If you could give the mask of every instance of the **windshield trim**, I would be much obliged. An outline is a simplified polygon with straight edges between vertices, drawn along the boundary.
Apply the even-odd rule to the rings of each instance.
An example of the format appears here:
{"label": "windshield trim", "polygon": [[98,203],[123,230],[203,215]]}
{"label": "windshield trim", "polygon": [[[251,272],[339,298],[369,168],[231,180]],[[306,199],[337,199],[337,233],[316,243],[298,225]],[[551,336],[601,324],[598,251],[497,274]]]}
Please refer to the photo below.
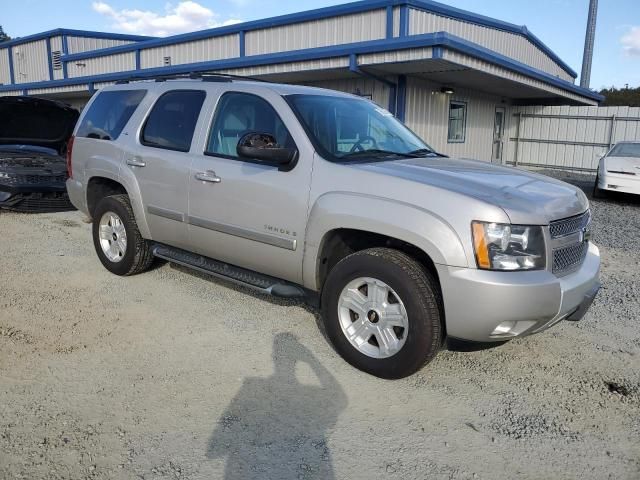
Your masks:
{"label": "windshield trim", "polygon": [[[332,95],[304,94],[298,93],[294,94],[281,95],[287,103],[302,127],[307,137],[321,157],[330,162],[343,164],[364,163],[404,160],[411,158],[423,158],[423,155],[412,155],[408,153],[397,152],[391,153],[384,157],[377,153],[372,151],[370,157],[366,157],[365,152],[362,152],[362,156],[350,158],[346,157],[339,157],[334,155],[325,149],[315,136],[294,104],[293,99],[300,96],[311,96],[346,99],[355,101],[368,102],[373,103],[369,100],[350,96]],[[419,140],[424,146],[432,151],[434,156],[441,156],[436,151],[406,125],[398,120],[398,122]],[[431,155],[425,153],[424,157]]]}

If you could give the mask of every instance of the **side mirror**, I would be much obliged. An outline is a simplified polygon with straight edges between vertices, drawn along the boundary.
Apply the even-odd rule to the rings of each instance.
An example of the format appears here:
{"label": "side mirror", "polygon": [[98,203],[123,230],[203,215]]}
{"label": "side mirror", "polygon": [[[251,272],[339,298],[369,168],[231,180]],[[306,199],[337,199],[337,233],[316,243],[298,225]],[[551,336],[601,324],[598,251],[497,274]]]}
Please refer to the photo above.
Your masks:
{"label": "side mirror", "polygon": [[599,159],[603,158],[606,154],[608,152],[604,151],[602,151],[597,153],[596,152],[595,156],[598,160]]}
{"label": "side mirror", "polygon": [[293,168],[297,159],[298,151],[294,149],[283,148],[279,146],[274,136],[269,134],[252,132],[246,134],[240,138],[237,147],[237,154],[242,158],[253,160],[280,167],[281,171]]}

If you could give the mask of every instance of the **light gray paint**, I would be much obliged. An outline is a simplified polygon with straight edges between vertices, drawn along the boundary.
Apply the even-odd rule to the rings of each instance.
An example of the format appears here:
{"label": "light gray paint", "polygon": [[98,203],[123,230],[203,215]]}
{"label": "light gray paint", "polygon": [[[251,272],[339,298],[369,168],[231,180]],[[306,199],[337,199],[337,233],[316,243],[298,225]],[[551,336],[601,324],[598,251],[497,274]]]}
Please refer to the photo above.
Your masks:
{"label": "light gray paint", "polygon": [[67,63],[68,78],[72,78],[116,72],[130,71],[135,70],[135,52],[126,52],[124,53],[103,57],[89,58]]}
{"label": "light gray paint", "polygon": [[483,60],[478,59],[455,51],[444,49],[443,58],[457,64],[509,80],[517,82],[556,95],[581,103],[591,103],[595,106],[597,102],[577,94],[572,93],[544,82],[510,70]]}
{"label": "light gray paint", "polygon": [[35,82],[49,81],[48,59],[45,39],[32,42],[13,46],[12,51],[14,71],[14,79],[17,84]]}
{"label": "light gray paint", "polygon": [[244,76],[256,76],[277,74],[290,73],[313,71],[318,71],[320,75],[324,71],[338,69],[346,69],[349,65],[349,57],[338,57],[333,59],[304,61],[262,66],[248,67],[233,69],[221,70],[222,73],[226,73]]}
{"label": "light gray paint", "polygon": [[[438,151],[453,157],[473,158],[490,162],[492,154],[492,136],[495,111],[496,107],[505,106],[501,98],[471,90],[456,88],[454,96],[441,93],[441,85],[409,76],[407,88],[406,124],[428,143]],[[464,143],[448,143],[448,121],[450,100],[465,102],[467,106],[466,135]]]}
{"label": "light gray paint", "polygon": [[10,82],[9,57],[9,53],[8,48],[0,49],[0,83],[5,84],[9,84]]}
{"label": "light gray paint", "polygon": [[143,49],[140,54],[141,68],[151,68],[164,66],[164,57],[170,56],[172,65],[209,61],[239,57],[239,43],[238,34],[224,36],[165,46],[155,48]]}
{"label": "light gray paint", "polygon": [[[242,82],[227,84],[193,81],[147,82],[149,93],[115,142],[77,137],[73,156],[74,178],[66,182],[73,204],[86,212],[86,184],[94,175],[119,180],[128,192],[142,236],[233,264],[300,284],[318,291],[318,266],[322,264],[321,251],[328,234],[337,229],[351,228],[385,235],[409,243],[427,254],[435,263],[443,287],[445,312],[458,312],[446,317],[448,333],[471,340],[489,341],[496,324],[488,313],[477,320],[477,309],[460,308],[460,295],[476,304],[494,306],[497,298],[508,299],[503,317],[532,323],[526,328],[540,330],[578,307],[584,301],[585,293],[597,286],[599,261],[597,248],[591,244],[588,258],[576,272],[560,278],[552,273],[552,265],[536,272],[480,272],[475,265],[470,227],[472,220],[547,226],[551,221],[581,214],[589,207],[585,194],[573,186],[528,172],[499,167],[480,162],[431,157],[358,164],[343,164],[326,161],[315,153],[312,144],[282,95],[301,93],[336,95],[342,94],[304,87]],[[299,161],[291,171],[283,172],[268,166],[202,155],[220,93],[231,90],[262,96],[277,110],[299,149]],[[189,153],[144,147],[137,140],[152,103],[166,90],[188,88],[208,92]],[[270,235],[275,230],[300,245],[294,251],[265,242],[265,236],[248,236],[248,231]],[[187,214],[191,224],[147,214],[144,205],[156,207],[155,213]],[[214,184],[199,182],[197,173],[214,170],[222,182]],[[146,166],[142,168],[127,166],[128,158],[140,159]],[[132,85],[117,85],[109,89],[131,89]]]}
{"label": "light gray paint", "polygon": [[409,24],[410,35],[429,33],[444,31],[473,42],[538,69],[573,83],[573,78],[545,53],[523,36],[512,33],[491,28],[414,9],[410,9]]}
{"label": "light gray paint", "polygon": [[68,53],[72,54],[112,47],[133,43],[135,42],[126,40],[104,39],[100,38],[80,37],[68,36],[67,39]]}
{"label": "light gray paint", "polygon": [[[515,162],[517,158],[519,164],[596,171],[600,154],[609,149],[609,146],[620,141],[640,141],[640,107],[581,107],[559,106],[512,107],[510,114],[511,119],[504,136],[509,139],[505,152],[505,161]],[[522,114],[522,118],[518,117],[518,113]]]}
{"label": "light gray paint", "polygon": [[322,19],[247,32],[245,38],[247,55],[254,55],[349,43],[371,40],[382,39],[386,38],[386,8],[369,12],[355,14]]}
{"label": "light gray paint", "polygon": [[371,95],[371,99],[376,103],[386,109],[389,103],[389,87],[373,79],[360,77],[358,78],[349,78],[334,80],[311,82],[304,82],[305,85],[329,89],[354,94],[358,92],[362,95]]}

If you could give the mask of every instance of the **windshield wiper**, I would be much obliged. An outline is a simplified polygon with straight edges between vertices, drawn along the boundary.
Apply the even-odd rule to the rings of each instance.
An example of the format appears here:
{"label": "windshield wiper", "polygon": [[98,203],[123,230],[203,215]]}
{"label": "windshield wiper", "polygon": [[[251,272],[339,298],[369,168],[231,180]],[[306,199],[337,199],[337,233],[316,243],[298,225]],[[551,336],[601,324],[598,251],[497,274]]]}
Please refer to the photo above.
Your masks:
{"label": "windshield wiper", "polygon": [[420,149],[409,152],[410,155],[416,156],[433,155],[441,157],[446,157],[446,155],[441,154],[433,150],[426,148],[422,148],[424,149]]}
{"label": "windshield wiper", "polygon": [[407,153],[376,149],[363,150],[365,151],[351,152],[346,154],[341,157],[342,159],[362,157],[365,156],[382,156],[386,157],[391,156],[396,156],[404,158],[414,158],[418,155],[411,153]]}

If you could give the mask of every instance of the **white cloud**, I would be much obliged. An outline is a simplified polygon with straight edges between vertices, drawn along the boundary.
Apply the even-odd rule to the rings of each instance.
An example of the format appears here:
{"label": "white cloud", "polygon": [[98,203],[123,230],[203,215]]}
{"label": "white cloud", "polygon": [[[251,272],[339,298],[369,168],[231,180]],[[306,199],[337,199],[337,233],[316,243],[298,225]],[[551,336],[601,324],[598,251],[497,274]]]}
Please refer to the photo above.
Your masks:
{"label": "white cloud", "polygon": [[121,32],[134,34],[158,36],[165,36],[239,23],[238,19],[228,19],[221,22],[218,14],[194,1],[180,1],[177,6],[167,5],[163,14],[146,10],[130,9],[116,10],[106,3],[101,1],[93,2],[93,10],[113,21],[112,27]]}
{"label": "white cloud", "polygon": [[621,42],[625,53],[630,56],[640,56],[640,26],[634,26],[621,38]]}

